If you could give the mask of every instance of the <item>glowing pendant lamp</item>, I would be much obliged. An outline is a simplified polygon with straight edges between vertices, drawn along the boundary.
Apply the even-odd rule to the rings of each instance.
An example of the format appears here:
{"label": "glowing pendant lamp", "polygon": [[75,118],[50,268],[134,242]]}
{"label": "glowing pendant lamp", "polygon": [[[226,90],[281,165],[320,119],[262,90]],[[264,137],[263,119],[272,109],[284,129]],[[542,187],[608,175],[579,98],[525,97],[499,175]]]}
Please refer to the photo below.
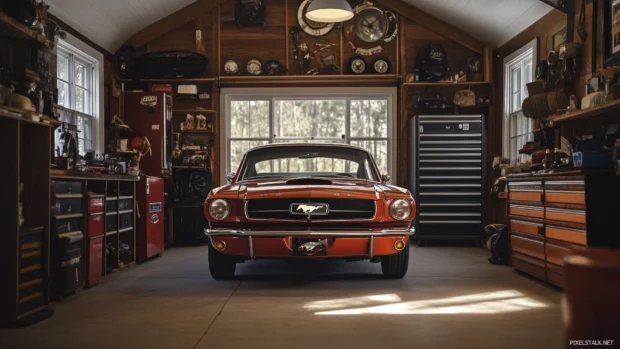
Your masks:
{"label": "glowing pendant lamp", "polygon": [[312,21],[324,23],[335,23],[348,21],[354,17],[354,15],[351,5],[345,0],[313,0],[308,7],[306,15],[307,18]]}

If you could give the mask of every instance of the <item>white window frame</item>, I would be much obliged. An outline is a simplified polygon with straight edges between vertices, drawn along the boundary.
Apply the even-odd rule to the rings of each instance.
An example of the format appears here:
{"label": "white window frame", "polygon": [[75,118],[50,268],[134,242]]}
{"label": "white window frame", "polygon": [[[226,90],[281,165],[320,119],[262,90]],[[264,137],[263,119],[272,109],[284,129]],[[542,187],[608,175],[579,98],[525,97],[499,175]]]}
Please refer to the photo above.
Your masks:
{"label": "white window frame", "polygon": [[[73,66],[72,61],[78,62],[86,67],[90,66],[89,80],[84,84],[88,86],[89,96],[88,100],[90,113],[82,113],[67,107],[61,119],[77,125],[77,118],[82,118],[90,121],[91,129],[91,135],[85,135],[80,132],[79,137],[90,141],[92,149],[99,154],[103,154],[105,150],[104,139],[104,133],[105,127],[103,118],[104,112],[103,94],[104,92],[103,84],[104,70],[104,56],[103,54],[70,34],[67,34],[66,39],[59,39],[56,48],[57,55],[69,55],[70,61],[69,67]],[[69,81],[61,80],[69,83],[69,96],[70,104],[72,107],[75,99],[75,92],[73,84],[73,69],[69,68]]]}
{"label": "white window frame", "polygon": [[[220,134],[227,135],[220,138],[220,158],[225,160],[226,166],[221,166],[220,171],[221,183],[226,183],[227,173],[231,172],[230,145],[232,140],[231,135],[231,118],[229,105],[232,101],[253,100],[266,100],[271,101],[269,118],[270,122],[270,137],[264,138],[234,138],[235,141],[264,141],[275,144],[277,139],[282,139],[283,137],[275,138],[273,130],[275,101],[282,100],[345,100],[347,104],[345,111],[345,139],[325,138],[313,138],[317,141],[327,140],[345,144],[349,144],[353,141],[370,141],[374,140],[387,141],[388,145],[388,170],[392,175],[392,183],[396,182],[397,144],[396,130],[397,120],[396,106],[397,102],[397,88],[357,88],[355,93],[345,93],[342,88],[281,88],[259,89],[228,88],[222,90],[220,102],[222,106],[221,116],[224,121],[220,125]],[[386,100],[388,104],[387,137],[350,137],[350,106],[351,100],[374,100]],[[287,136],[286,140],[298,140],[302,141],[312,139],[308,137],[291,138]]]}
{"label": "white window frame", "polygon": [[[521,86],[520,97],[522,101],[527,95],[527,93],[524,64],[528,60],[532,59],[532,67],[531,71],[532,75],[530,81],[535,81],[536,70],[535,65],[538,60],[538,38],[536,38],[517,51],[504,58],[503,65],[504,87],[504,107],[503,130],[503,157],[513,160],[518,160],[518,149],[512,149],[512,141],[511,122],[510,118],[521,117],[519,111],[512,111],[513,100],[512,86],[513,82],[512,75],[513,68],[517,67],[521,67]],[[530,124],[528,127],[530,131],[533,129],[533,122],[528,118]]]}

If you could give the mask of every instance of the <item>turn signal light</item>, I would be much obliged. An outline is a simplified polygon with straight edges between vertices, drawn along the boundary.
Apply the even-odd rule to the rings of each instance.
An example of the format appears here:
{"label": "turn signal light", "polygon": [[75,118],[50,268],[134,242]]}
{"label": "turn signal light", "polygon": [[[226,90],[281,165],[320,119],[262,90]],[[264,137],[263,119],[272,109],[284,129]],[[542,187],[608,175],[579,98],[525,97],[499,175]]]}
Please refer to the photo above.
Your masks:
{"label": "turn signal light", "polygon": [[400,251],[404,249],[406,247],[406,243],[404,241],[400,240],[396,242],[394,246],[396,250]]}
{"label": "turn signal light", "polygon": [[224,251],[226,247],[226,246],[225,242],[221,241],[219,241],[215,243],[214,247],[219,251]]}

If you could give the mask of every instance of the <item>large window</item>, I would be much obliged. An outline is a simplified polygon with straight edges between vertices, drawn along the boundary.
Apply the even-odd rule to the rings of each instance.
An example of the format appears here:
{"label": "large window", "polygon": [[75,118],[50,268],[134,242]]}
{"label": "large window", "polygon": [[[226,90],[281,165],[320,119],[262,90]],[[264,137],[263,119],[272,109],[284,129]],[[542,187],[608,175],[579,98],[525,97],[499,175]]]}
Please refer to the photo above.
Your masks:
{"label": "large window", "polygon": [[95,148],[94,141],[95,134],[94,130],[98,94],[96,93],[98,82],[98,76],[95,71],[96,61],[95,59],[85,54],[66,43],[60,41],[58,46],[57,65],[57,75],[58,103],[66,109],[61,115],[61,121],[69,123],[77,126],[79,131],[79,140],[78,142],[79,150],[82,155],[87,151]]}
{"label": "large window", "polygon": [[506,58],[504,59],[505,95],[504,118],[504,145],[503,156],[513,161],[519,161],[524,159],[517,153],[526,143],[533,140],[533,123],[531,119],[525,117],[521,111],[523,102],[528,96],[526,85],[534,80],[535,71],[533,66],[537,53],[537,49],[538,41],[534,40],[524,47]]}
{"label": "large window", "polygon": [[391,134],[391,113],[392,95],[372,95],[339,97],[325,96],[314,96],[294,97],[231,95],[226,99],[227,107],[227,172],[236,172],[244,154],[252,148],[269,143],[341,143],[354,145],[368,150],[374,157],[380,170],[384,173],[390,172],[392,163],[391,159],[392,149],[390,138]]}

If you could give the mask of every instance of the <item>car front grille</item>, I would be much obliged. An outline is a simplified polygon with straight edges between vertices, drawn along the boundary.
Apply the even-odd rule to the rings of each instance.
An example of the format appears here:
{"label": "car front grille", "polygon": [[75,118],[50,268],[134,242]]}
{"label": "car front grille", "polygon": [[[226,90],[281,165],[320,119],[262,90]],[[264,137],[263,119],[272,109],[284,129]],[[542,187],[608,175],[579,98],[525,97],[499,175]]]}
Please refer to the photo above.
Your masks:
{"label": "car front grille", "polygon": [[312,198],[288,198],[286,199],[260,199],[248,200],[246,206],[246,215],[249,219],[272,220],[295,220],[306,221],[309,215],[299,214],[292,214],[290,211],[291,205],[298,204],[325,204],[329,205],[329,213],[325,215],[310,215],[312,221],[357,220],[369,220],[375,218],[376,206],[374,200],[352,199],[334,199]]}

